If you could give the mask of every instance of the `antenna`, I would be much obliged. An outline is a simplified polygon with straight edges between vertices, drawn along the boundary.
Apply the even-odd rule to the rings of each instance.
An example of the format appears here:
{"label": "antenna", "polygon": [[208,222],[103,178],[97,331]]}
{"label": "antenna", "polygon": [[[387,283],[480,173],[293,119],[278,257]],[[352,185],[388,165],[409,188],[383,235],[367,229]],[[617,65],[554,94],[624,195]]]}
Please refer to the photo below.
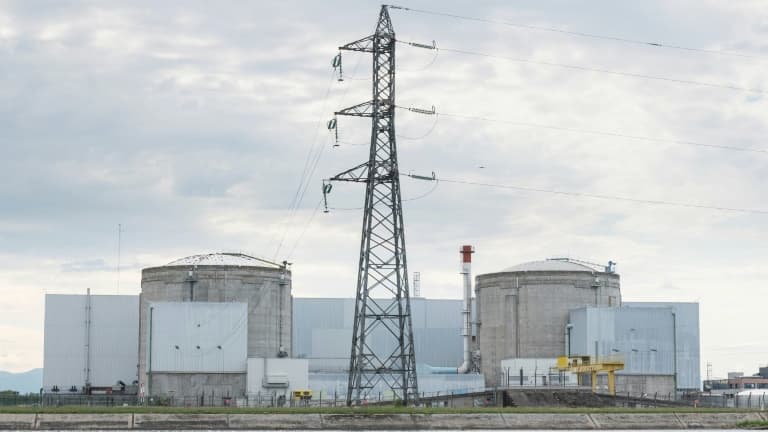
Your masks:
{"label": "antenna", "polygon": [[120,294],[120,277],[121,257],[121,234],[122,230],[121,228],[121,224],[118,224],[118,230],[117,253],[117,294]]}

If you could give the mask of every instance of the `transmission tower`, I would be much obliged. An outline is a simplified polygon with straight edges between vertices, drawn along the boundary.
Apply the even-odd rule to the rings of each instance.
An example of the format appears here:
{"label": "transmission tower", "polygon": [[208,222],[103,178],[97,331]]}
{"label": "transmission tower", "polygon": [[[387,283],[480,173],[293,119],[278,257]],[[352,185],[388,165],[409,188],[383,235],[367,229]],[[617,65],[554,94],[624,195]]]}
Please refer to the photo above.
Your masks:
{"label": "transmission tower", "polygon": [[[372,131],[368,161],[332,177],[329,181],[365,182],[366,187],[349,374],[346,405],[359,404],[378,384],[390,389],[396,398],[407,404],[416,400],[418,393],[406,259],[405,240],[395,134],[395,36],[387,5],[381,7],[375,34],[339,47],[342,50],[371,53],[373,58],[372,100],[338,111],[335,115],[371,118]],[[324,185],[324,193],[330,192],[330,187]]]}

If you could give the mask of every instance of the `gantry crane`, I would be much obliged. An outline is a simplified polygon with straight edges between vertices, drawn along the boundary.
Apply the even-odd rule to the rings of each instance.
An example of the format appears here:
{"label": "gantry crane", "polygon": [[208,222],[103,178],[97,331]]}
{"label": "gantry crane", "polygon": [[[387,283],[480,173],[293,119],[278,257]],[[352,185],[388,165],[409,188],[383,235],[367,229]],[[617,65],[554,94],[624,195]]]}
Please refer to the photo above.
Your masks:
{"label": "gantry crane", "polygon": [[582,356],[568,357],[562,356],[558,357],[557,366],[558,371],[563,372],[569,372],[577,374],[580,383],[582,381],[582,377],[589,373],[591,377],[591,385],[593,393],[597,391],[597,375],[607,373],[608,377],[608,390],[611,395],[615,395],[615,372],[624,369],[624,361],[620,359],[609,358],[593,361],[590,356]]}

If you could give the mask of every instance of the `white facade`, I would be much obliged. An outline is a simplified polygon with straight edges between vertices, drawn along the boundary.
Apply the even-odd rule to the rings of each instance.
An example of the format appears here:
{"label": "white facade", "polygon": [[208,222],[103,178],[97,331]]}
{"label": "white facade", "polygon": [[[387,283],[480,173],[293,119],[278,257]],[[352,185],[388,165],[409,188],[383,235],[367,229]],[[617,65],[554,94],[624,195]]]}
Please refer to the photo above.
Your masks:
{"label": "white facade", "polygon": [[45,301],[43,389],[49,393],[54,385],[62,392],[68,392],[73,385],[79,393],[89,379],[91,387],[104,387],[111,386],[121,381],[130,386],[137,378],[138,324],[139,305],[137,296],[117,295],[74,295],[46,294]]}
{"label": "white facade", "polygon": [[305,359],[275,358],[247,358],[247,391],[248,395],[268,394],[275,393],[282,395],[289,395],[294,391],[309,389],[309,362]]}
{"label": "white facade", "polygon": [[154,302],[150,304],[151,316],[151,349],[147,349],[147,356],[151,358],[151,373],[196,373],[200,372],[219,373],[239,373],[246,372],[248,316],[246,303],[178,302]]}

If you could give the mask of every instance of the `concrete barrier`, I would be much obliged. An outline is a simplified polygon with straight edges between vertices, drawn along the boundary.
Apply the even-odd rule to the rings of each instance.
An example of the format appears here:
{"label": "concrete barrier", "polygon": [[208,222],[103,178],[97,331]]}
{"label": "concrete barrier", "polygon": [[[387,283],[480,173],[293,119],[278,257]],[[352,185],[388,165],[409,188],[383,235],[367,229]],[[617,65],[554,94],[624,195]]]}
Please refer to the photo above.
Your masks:
{"label": "concrete barrier", "polygon": [[132,414],[56,414],[38,414],[36,428],[39,429],[54,429],[58,430],[71,429],[83,430],[104,429],[132,429]]}
{"label": "concrete barrier", "polygon": [[415,429],[415,424],[411,414],[321,414],[321,420],[323,429],[343,430],[368,430],[372,429],[383,430],[411,430]]}
{"label": "concrete barrier", "polygon": [[222,429],[229,429],[228,419],[226,414],[134,414],[134,429],[141,429],[166,430],[193,429],[205,429],[209,430]]}
{"label": "concrete barrier", "polygon": [[320,414],[230,414],[228,417],[228,425],[230,429],[265,430],[305,430],[322,429],[322,420]]}
{"label": "concrete barrier", "polygon": [[595,413],[589,415],[599,429],[679,429],[685,427],[673,413]]}
{"label": "concrete barrier", "polygon": [[716,413],[596,413],[590,414],[568,413],[520,413],[510,412],[498,413],[483,413],[451,414],[294,414],[81,414],[0,414],[0,430],[22,430],[45,429],[74,430],[111,429],[176,430],[180,429],[241,430],[418,430],[441,429],[571,429],[575,430],[610,429],[733,429],[738,422],[753,420],[766,420],[765,413],[752,412]]}
{"label": "concrete barrier", "polygon": [[0,430],[25,430],[34,429],[36,426],[36,414],[6,414],[4,415],[0,415]]}
{"label": "concrete barrier", "polygon": [[476,413],[472,414],[428,414],[430,429],[505,429],[507,427],[500,413]]}
{"label": "concrete barrier", "polygon": [[763,420],[758,413],[679,413],[677,415],[684,427],[692,429],[714,429],[733,428],[738,423],[744,421],[758,421]]}
{"label": "concrete barrier", "polygon": [[545,414],[505,413],[501,415],[508,429],[594,429],[595,425],[587,414],[570,414],[566,413],[558,414]]}

